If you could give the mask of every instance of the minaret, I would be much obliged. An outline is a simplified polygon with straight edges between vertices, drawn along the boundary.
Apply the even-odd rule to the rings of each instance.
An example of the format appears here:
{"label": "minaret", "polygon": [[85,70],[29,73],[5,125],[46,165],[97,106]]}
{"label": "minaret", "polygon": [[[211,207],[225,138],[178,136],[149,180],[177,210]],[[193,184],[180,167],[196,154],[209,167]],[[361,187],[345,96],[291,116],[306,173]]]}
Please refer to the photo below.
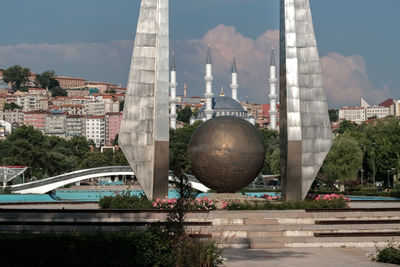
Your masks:
{"label": "minaret", "polygon": [[221,85],[221,88],[220,97],[224,97],[225,96],[224,91],[223,85]]}
{"label": "minaret", "polygon": [[231,83],[230,87],[232,90],[232,98],[237,101],[238,101],[237,92],[238,87],[239,87],[238,83],[237,74],[236,60],[236,56],[234,56],[233,60],[232,69],[231,67],[232,79],[232,85]]}
{"label": "minaret", "polygon": [[207,120],[211,119],[213,114],[212,105],[212,99],[213,95],[212,90],[212,80],[213,82],[212,69],[211,50],[210,46],[208,46],[207,56],[206,63],[206,75],[204,79],[205,79],[206,85],[206,91],[204,95],[206,99],[206,107],[205,111],[206,119]]}
{"label": "minaret", "polygon": [[176,105],[177,102],[176,93],[177,84],[176,79],[176,72],[175,59],[175,55],[173,51],[172,53],[171,63],[170,72],[170,85],[169,83],[170,89],[170,128],[175,129],[176,129],[176,118],[177,120]]}
{"label": "minaret", "polygon": [[269,84],[270,86],[270,92],[269,96],[270,102],[270,108],[269,112],[270,116],[270,127],[273,131],[277,129],[277,123],[276,116],[277,112],[276,108],[277,92],[276,94],[277,83],[276,72],[275,53],[273,47],[272,49],[270,64],[270,68],[269,66],[270,72]]}

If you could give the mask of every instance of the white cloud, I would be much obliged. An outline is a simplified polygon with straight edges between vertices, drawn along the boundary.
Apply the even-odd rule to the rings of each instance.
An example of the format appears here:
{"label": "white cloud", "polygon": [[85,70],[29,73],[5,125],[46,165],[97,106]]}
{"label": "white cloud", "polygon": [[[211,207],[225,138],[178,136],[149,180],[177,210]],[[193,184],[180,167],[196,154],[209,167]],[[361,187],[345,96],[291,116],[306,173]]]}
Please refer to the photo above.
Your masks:
{"label": "white cloud", "polygon": [[[179,93],[183,93],[183,84],[188,83],[188,95],[204,95],[204,73],[206,52],[208,43],[212,48],[214,71],[214,93],[217,94],[221,85],[225,87],[229,94],[230,74],[229,72],[233,55],[236,55],[239,74],[239,98],[244,99],[249,95],[249,100],[264,103],[268,102],[268,74],[267,70],[272,46],[279,48],[279,30],[269,30],[254,40],[239,33],[233,26],[219,25],[210,30],[200,39],[183,40],[171,41],[171,48],[176,51],[177,68],[178,72]],[[13,46],[0,46],[0,69],[16,64],[29,67],[36,72],[53,69],[60,75],[68,75],[80,77],[90,80],[108,81],[125,85],[128,77],[133,42],[129,40],[121,40],[105,43],[33,44],[20,44]],[[366,64],[363,58],[359,56],[346,56],[336,53],[331,53],[321,58],[325,86],[329,106],[358,105],[361,96],[372,104],[380,102],[390,95],[389,88],[376,89],[368,77]],[[278,62],[279,51],[276,52]]]}
{"label": "white cloud", "polygon": [[32,68],[31,70],[39,73],[45,70],[54,69],[58,75],[69,75],[86,78],[85,79],[110,81],[118,83],[126,83],[128,76],[132,45],[132,41],[124,40],[120,40],[107,43],[80,43],[58,44],[50,44],[46,43],[38,44],[20,44],[13,46],[0,46],[0,67],[5,68],[12,65],[21,65]]}

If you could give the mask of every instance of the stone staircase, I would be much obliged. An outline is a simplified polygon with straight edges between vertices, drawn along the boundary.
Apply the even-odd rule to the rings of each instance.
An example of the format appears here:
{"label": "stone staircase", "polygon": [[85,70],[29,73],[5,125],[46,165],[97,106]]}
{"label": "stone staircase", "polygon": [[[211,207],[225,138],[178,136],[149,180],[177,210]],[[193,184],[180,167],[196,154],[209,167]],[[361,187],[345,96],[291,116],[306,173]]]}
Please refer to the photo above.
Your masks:
{"label": "stone staircase", "polygon": [[[272,211],[214,211],[207,214],[202,214],[203,219],[212,222],[212,227],[188,227],[192,232],[212,235],[223,247],[240,248],[252,248],[257,249],[291,247],[372,247],[385,245],[389,242],[400,242],[400,209],[347,209],[349,210],[320,211],[316,210]],[[187,220],[199,220],[199,215],[191,216]]]}

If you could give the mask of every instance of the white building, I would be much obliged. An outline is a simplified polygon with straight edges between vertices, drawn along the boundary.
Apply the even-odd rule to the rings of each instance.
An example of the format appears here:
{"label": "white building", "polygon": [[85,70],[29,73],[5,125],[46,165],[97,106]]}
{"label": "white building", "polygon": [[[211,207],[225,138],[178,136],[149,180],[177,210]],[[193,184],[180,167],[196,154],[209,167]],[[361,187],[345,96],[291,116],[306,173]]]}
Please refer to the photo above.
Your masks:
{"label": "white building", "polygon": [[358,124],[360,124],[366,120],[366,112],[364,107],[344,107],[339,109],[339,120],[346,120],[354,122]]}
{"label": "white building", "polygon": [[106,112],[105,111],[105,103],[103,102],[99,102],[96,101],[92,102],[88,102],[84,104],[85,108],[85,114],[91,116],[104,116]]}
{"label": "white building", "polygon": [[3,120],[0,120],[0,138],[5,138],[7,135],[11,134],[12,130],[12,126],[11,123],[8,122]]}
{"label": "white building", "polygon": [[375,105],[377,106],[371,106],[366,108],[366,119],[375,118],[381,119],[379,118],[384,118],[390,115],[390,108],[388,107],[381,106]]}
{"label": "white building", "polygon": [[93,141],[97,147],[104,145],[105,141],[106,134],[105,125],[105,116],[90,116],[86,118],[86,138]]}

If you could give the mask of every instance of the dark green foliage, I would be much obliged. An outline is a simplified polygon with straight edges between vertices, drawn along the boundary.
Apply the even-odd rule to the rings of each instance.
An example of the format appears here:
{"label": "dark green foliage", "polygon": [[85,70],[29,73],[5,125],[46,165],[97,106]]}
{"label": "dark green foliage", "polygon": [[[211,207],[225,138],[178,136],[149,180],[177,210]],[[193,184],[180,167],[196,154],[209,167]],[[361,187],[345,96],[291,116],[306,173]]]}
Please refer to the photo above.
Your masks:
{"label": "dark green foliage", "polygon": [[343,134],[344,133],[348,130],[350,131],[356,128],[357,127],[355,123],[352,122],[347,120],[343,120],[339,125],[338,132],[339,134]]}
{"label": "dark green foliage", "polygon": [[122,151],[117,150],[114,154],[112,150],[106,150],[103,154],[96,150],[91,153],[89,144],[85,137],[74,137],[68,140],[53,136],[44,136],[40,131],[36,130],[32,127],[22,126],[17,129],[4,140],[0,142],[0,165],[11,165],[28,166],[29,168],[25,174],[28,181],[33,177],[40,179],[46,176],[53,176],[79,169],[109,166],[128,165]]}
{"label": "dark green foliage", "polygon": [[384,248],[377,251],[378,252],[376,258],[377,261],[380,262],[394,264],[400,265],[400,249],[398,246],[397,248],[392,244],[390,244]]}
{"label": "dark green foliage", "polygon": [[301,201],[273,202],[269,201],[251,201],[241,202],[237,201],[237,202],[232,201],[227,203],[225,209],[230,210],[291,210],[314,209],[324,209],[343,208],[347,208],[347,201],[343,199],[335,199],[330,201],[328,200],[323,200],[313,201],[309,200]]}
{"label": "dark green foliage", "polygon": [[271,130],[265,129],[261,129],[263,130],[260,130],[263,137],[266,151],[266,156],[264,166],[262,172],[263,174],[267,174],[271,175],[280,173],[280,152],[279,139],[279,135],[278,131]]}
{"label": "dark green foliage", "polygon": [[0,234],[0,248],[1,266],[60,266],[126,266],[174,266],[174,256],[171,250],[173,244],[172,238],[157,228],[152,228],[143,232],[92,233],[66,234]]}
{"label": "dark green foliage", "polygon": [[41,74],[36,75],[36,84],[41,87],[49,90],[53,90],[52,89],[60,86],[59,82],[54,78],[55,76],[55,72],[53,71],[46,71]]}
{"label": "dark green foliage", "polygon": [[55,87],[51,89],[51,93],[52,97],[62,96],[66,96],[68,95],[66,90],[59,87]]}
{"label": "dark green foliage", "polygon": [[122,112],[124,108],[124,101],[121,101],[119,104],[119,111]]}
{"label": "dark green foliage", "polygon": [[339,110],[333,109],[329,109],[329,112],[330,122],[335,122],[339,120],[338,111]]}
{"label": "dark green foliage", "polygon": [[5,103],[3,109],[3,111],[8,110],[22,109],[22,107],[18,106],[16,103],[12,102],[10,103]]}
{"label": "dark green foliage", "polygon": [[190,121],[190,117],[194,114],[189,106],[187,106],[183,109],[178,111],[177,114],[178,115],[177,120],[182,121],[180,122],[189,123]]}
{"label": "dark green foliage", "polygon": [[131,196],[129,191],[128,191],[121,194],[119,194],[115,196],[107,196],[100,199],[99,204],[100,208],[103,209],[123,209],[144,210],[149,210],[153,208],[152,206],[152,202],[147,199],[146,197],[142,196]]}
{"label": "dark green foliage", "polygon": [[28,68],[24,68],[18,65],[17,65],[7,68],[3,73],[3,78],[4,82],[9,83],[10,81],[14,90],[18,90],[22,87],[20,86],[23,85],[27,82],[30,75],[30,69]]}

